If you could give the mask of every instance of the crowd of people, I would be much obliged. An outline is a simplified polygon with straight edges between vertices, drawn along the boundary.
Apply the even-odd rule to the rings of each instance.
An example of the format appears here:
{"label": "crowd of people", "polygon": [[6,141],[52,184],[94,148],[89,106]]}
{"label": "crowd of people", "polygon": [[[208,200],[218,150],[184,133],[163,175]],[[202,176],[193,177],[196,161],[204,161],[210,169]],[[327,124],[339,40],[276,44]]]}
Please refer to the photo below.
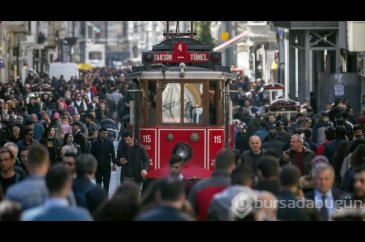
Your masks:
{"label": "crowd of people", "polygon": [[[67,82],[62,78],[28,78],[23,86],[19,80],[0,85],[1,138],[0,144],[0,220],[44,221],[49,220],[92,220],[185,221],[204,220],[223,221],[302,220],[306,221],[353,220],[362,220],[365,200],[365,140],[364,136],[365,112],[356,119],[347,99],[338,100],[315,114],[309,103],[305,113],[294,113],[289,117],[283,114],[268,112],[268,103],[260,94],[260,86],[240,84],[234,116],[234,150],[221,150],[215,158],[215,170],[210,178],[194,182],[183,176],[182,172],[185,162],[180,156],[172,155],[169,162],[170,172],[168,176],[154,181],[142,192],[143,183],[148,173],[149,159],[145,149],[127,128],[129,108],[127,71],[110,72],[100,68],[95,73],[86,73],[78,79],[72,79]],[[108,198],[111,172],[118,166],[122,167],[120,185],[112,197]],[[32,92],[32,86],[48,82],[54,89],[50,92]],[[112,120],[121,132],[111,139],[109,129],[104,125],[106,120]],[[113,142],[114,138],[120,140],[116,151]]]}

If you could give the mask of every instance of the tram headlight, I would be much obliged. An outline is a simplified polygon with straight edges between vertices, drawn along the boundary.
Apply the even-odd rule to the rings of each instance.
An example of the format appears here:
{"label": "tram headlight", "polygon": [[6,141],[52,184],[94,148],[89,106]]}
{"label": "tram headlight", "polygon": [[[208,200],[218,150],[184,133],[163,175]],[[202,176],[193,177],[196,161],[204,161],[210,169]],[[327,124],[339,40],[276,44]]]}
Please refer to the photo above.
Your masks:
{"label": "tram headlight", "polygon": [[185,161],[187,161],[191,159],[192,155],[192,150],[190,146],[184,143],[182,143],[175,145],[175,146],[172,153],[180,157]]}
{"label": "tram headlight", "polygon": [[211,61],[215,64],[220,64],[221,62],[222,56],[220,52],[212,52],[210,55],[210,57]]}
{"label": "tram headlight", "polygon": [[150,63],[154,60],[154,56],[153,53],[149,52],[145,52],[144,54],[143,52],[143,61],[146,63]]}

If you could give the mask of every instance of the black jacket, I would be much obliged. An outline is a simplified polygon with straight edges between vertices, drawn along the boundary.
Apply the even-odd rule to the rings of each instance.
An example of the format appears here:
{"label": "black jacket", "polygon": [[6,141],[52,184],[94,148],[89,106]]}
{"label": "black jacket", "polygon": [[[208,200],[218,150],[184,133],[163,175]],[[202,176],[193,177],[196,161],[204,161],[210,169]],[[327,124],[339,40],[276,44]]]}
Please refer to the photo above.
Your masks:
{"label": "black jacket", "polygon": [[74,135],[74,143],[78,144],[80,147],[81,153],[86,153],[85,150],[86,141],[83,135],[82,134],[81,130],[77,131]]}
{"label": "black jacket", "polygon": [[[42,144],[47,147],[49,152],[50,158],[52,165],[59,161],[60,161],[60,155],[59,151],[61,147],[60,146],[59,142],[57,138],[48,139],[48,137],[41,139],[41,144]],[[48,142],[52,142],[52,146],[49,146]]]}
{"label": "black jacket", "polygon": [[[96,183],[93,188],[85,194],[85,198],[87,202],[87,207],[91,214],[94,214],[101,205],[102,204],[108,199],[108,196],[105,190],[98,185]],[[91,182],[91,181],[86,178],[78,176],[73,182],[73,185],[72,189],[74,193],[82,192],[83,191],[88,187]]]}
{"label": "black jacket", "polygon": [[98,167],[102,166],[103,169],[107,169],[111,170],[110,162],[116,163],[115,162],[115,151],[113,142],[106,138],[103,142],[101,138],[99,138],[92,143],[91,152],[97,160],[98,162]]}
{"label": "black jacket", "polygon": [[260,154],[253,154],[251,150],[252,149],[250,149],[241,154],[240,158],[242,163],[250,167],[255,175],[255,177],[258,169],[258,161],[263,155],[266,150],[262,149]]}
{"label": "black jacket", "polygon": [[281,186],[280,182],[277,180],[260,180],[256,186],[255,187],[256,190],[263,191],[268,191],[276,195],[280,192]]}
{"label": "black jacket", "polygon": [[[118,145],[117,158],[116,163],[118,166],[122,166],[121,175],[121,183],[124,177],[133,177],[134,181],[139,182],[143,181],[141,174],[141,170],[148,170],[150,162],[149,158],[146,151],[144,147],[137,142],[131,147],[127,147],[127,146],[122,139]],[[120,158],[126,158],[128,162],[123,165],[120,162]]]}
{"label": "black jacket", "polygon": [[276,137],[275,139],[267,141],[262,144],[262,149],[268,150],[269,149],[275,150],[277,152],[278,156],[281,156],[282,154],[283,148],[285,144],[278,139]]}
{"label": "black jacket", "polygon": [[284,189],[284,190],[277,195],[278,200],[278,204],[277,219],[285,221],[319,221],[320,219],[318,214],[314,207],[307,206],[302,206],[308,201],[302,200],[302,202],[297,202],[302,199],[298,197],[290,191]]}

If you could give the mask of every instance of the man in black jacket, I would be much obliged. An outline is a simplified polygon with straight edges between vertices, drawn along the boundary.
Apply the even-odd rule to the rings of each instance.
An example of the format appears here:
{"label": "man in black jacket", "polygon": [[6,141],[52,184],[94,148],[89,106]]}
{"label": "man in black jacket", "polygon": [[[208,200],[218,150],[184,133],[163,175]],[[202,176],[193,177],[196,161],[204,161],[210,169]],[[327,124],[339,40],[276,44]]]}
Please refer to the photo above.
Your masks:
{"label": "man in black jacket", "polygon": [[280,175],[280,179],[282,186],[283,190],[277,195],[278,200],[278,204],[277,219],[285,221],[316,221],[320,219],[317,213],[312,204],[308,204],[308,206],[302,206],[307,204],[308,202],[304,200],[304,198],[300,196],[302,192],[299,186],[299,180],[301,175],[299,168],[294,165],[285,165],[281,170]]}
{"label": "man in black jacket", "polygon": [[96,183],[101,185],[102,181],[104,189],[108,192],[109,188],[111,173],[111,163],[113,163],[113,172],[116,168],[115,163],[115,151],[113,142],[108,139],[107,140],[108,132],[106,128],[101,128],[99,131],[100,135],[98,139],[92,143],[91,152],[97,160],[98,162],[97,170],[95,175]]}
{"label": "man in black jacket", "polygon": [[81,128],[81,124],[79,121],[75,121],[72,126],[74,135],[74,143],[78,144],[80,146],[81,152],[82,153],[88,153],[86,147],[86,141],[82,133]]}
{"label": "man in black jacket", "polygon": [[122,166],[121,175],[121,184],[124,179],[129,179],[135,181],[140,187],[142,190],[142,183],[147,174],[150,162],[146,151],[144,147],[134,140],[132,133],[130,131],[126,131],[123,135],[123,140],[121,140],[118,146],[117,157],[117,165]]}
{"label": "man in black jacket", "polygon": [[242,163],[249,166],[252,170],[253,171],[253,175],[256,176],[257,175],[258,165],[258,161],[263,155],[265,151],[262,147],[262,143],[259,136],[255,135],[254,135],[249,138],[249,142],[250,150],[246,151],[240,155],[241,163]]}

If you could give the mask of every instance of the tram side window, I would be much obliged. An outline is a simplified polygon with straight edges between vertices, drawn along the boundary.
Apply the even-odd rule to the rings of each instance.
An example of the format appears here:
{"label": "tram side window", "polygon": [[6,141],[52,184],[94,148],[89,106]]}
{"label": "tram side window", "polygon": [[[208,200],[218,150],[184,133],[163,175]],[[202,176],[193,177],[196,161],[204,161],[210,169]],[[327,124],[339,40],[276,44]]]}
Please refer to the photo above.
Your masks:
{"label": "tram side window", "polygon": [[181,111],[181,84],[179,83],[166,83],[168,84],[164,84],[162,94],[162,122],[165,123],[180,123]]}
{"label": "tram side window", "polygon": [[156,83],[155,81],[151,81],[149,82],[148,83],[148,124],[151,125],[156,125]]}
{"label": "tram side window", "polygon": [[209,125],[216,125],[217,123],[217,108],[216,98],[217,82],[215,81],[210,81],[209,84]]}
{"label": "tram side window", "polygon": [[184,123],[192,123],[201,124],[203,121],[203,84],[201,83],[185,83],[184,88]]}

